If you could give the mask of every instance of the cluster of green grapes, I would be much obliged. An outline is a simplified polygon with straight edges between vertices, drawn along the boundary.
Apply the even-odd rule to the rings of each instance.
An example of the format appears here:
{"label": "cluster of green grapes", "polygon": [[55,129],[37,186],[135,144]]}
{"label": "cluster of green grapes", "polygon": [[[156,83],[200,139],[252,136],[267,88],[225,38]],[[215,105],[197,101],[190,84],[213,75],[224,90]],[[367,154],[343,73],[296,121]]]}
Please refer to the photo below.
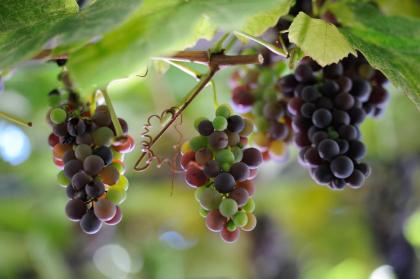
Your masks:
{"label": "cluster of green grapes", "polygon": [[285,65],[283,61],[267,65],[252,67],[247,67],[234,72],[231,79],[232,91],[231,101],[234,109],[244,117],[253,120],[256,126],[256,131],[252,136],[252,141],[258,148],[262,152],[264,160],[272,160],[278,162],[284,162],[288,157],[288,144],[292,138],[291,120],[287,112],[287,100],[279,91],[276,85],[279,77],[284,69]]}
{"label": "cluster of green grapes", "polygon": [[257,168],[263,161],[261,153],[257,148],[247,147],[248,137],[254,130],[253,122],[238,115],[233,115],[229,106],[221,104],[216,111],[216,117],[211,121],[205,118],[196,119],[195,126],[200,135],[193,138],[182,146],[182,153],[181,164],[186,173],[186,182],[192,187],[197,188],[195,197],[201,206],[200,213],[206,220],[206,225],[209,230],[220,233],[222,239],[228,243],[236,241],[239,237],[240,230],[249,231],[255,227],[256,219],[253,213],[255,206],[252,196],[255,190],[252,181],[257,173]]}
{"label": "cluster of green grapes", "polygon": [[80,222],[81,229],[88,234],[98,233],[103,223],[110,225],[116,225],[121,221],[122,215],[119,205],[125,200],[128,187],[128,179],[124,176],[125,168],[123,161],[124,154],[132,151],[134,147],[134,142],[132,137],[128,135],[128,127],[126,121],[119,119],[124,135],[117,139],[115,129],[107,106],[101,105],[91,112],[88,104],[81,103],[79,95],[71,90],[64,90],[65,92],[56,89],[49,93],[49,101],[51,108],[47,115],[47,120],[53,131],[48,138],[48,142],[52,149],[54,163],[61,171],[57,174],[58,183],[65,188],[69,200],[65,208],[65,213],[70,220]]}

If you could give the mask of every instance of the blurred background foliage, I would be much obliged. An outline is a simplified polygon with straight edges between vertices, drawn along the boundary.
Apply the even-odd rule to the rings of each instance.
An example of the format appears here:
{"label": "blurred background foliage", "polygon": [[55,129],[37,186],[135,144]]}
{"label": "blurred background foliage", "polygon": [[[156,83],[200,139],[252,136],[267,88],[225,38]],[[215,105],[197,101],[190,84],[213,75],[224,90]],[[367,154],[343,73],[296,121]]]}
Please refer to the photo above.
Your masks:
{"label": "blurred background foliage", "polygon": [[[379,120],[368,119],[362,126],[363,138],[368,148],[367,160],[373,166],[373,173],[362,190],[333,191],[315,184],[297,162],[296,149],[291,147],[290,160],[284,164],[266,163],[261,169],[256,182],[257,188],[256,199],[259,224],[254,232],[241,234],[240,241],[228,246],[217,235],[208,231],[198,213],[199,206],[194,199],[194,191],[185,184],[182,176],[177,175],[172,188],[170,171],[165,167],[160,169],[152,168],[141,174],[131,171],[131,167],[139,155],[139,148],[127,156],[128,174],[130,185],[127,201],[123,205],[124,220],[116,227],[105,226],[98,235],[88,236],[81,233],[78,225],[68,221],[63,211],[66,200],[65,190],[56,184],[57,173],[47,141],[50,130],[45,120],[47,109],[47,93],[59,85],[57,78],[60,69],[53,63],[28,62],[17,68],[5,82],[5,90],[0,93],[0,111],[8,111],[32,121],[35,126],[28,130],[0,120],[0,263],[0,278],[101,278],[214,279],[231,278],[376,279],[407,278],[418,278],[418,253],[420,249],[420,141],[419,112],[408,98],[389,85],[392,97],[387,110]],[[195,83],[194,79],[171,67],[163,76],[150,66],[146,78],[134,76],[128,79],[115,81],[108,88],[118,115],[126,119],[138,143],[146,117],[179,103]],[[184,113],[181,128],[185,139],[193,135],[193,120],[200,116],[214,116],[212,90],[208,87]],[[220,102],[229,102],[229,77],[234,69],[224,69],[215,78]],[[415,0],[396,7],[391,1],[382,0],[381,6],[388,14],[408,14],[418,16],[418,10],[403,7],[418,7]],[[161,156],[169,156],[180,139],[172,128],[156,148]]]}

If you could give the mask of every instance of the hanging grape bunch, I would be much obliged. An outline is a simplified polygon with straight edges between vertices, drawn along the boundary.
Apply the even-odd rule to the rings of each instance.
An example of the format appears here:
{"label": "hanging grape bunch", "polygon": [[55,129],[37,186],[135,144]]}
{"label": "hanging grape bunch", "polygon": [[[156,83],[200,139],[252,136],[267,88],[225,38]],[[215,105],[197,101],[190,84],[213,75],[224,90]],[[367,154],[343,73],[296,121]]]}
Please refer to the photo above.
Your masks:
{"label": "hanging grape bunch", "polygon": [[294,139],[296,144],[300,149],[300,160],[310,171],[311,175],[317,183],[328,185],[334,189],[341,189],[347,184],[355,188],[362,186],[366,177],[370,175],[370,168],[367,164],[362,162],[366,152],[365,146],[361,140],[360,125],[371,111],[376,111],[383,106],[383,102],[371,102],[378,99],[373,93],[371,81],[360,74],[367,71],[366,64],[348,63],[356,58],[350,58],[340,63],[330,65],[322,68],[310,59],[304,59],[293,74],[285,76],[279,80],[279,85],[286,96],[291,97],[288,106],[289,113],[293,116],[292,126],[295,132]]}
{"label": "hanging grape bunch", "polygon": [[198,119],[195,126],[200,135],[193,138],[182,146],[182,153],[181,164],[186,173],[186,181],[192,188],[197,188],[195,196],[201,207],[200,213],[206,220],[206,225],[209,230],[220,233],[222,239],[227,242],[234,242],[239,238],[240,230],[250,231],[256,226],[256,219],[253,213],[255,206],[252,196],[254,192],[254,186],[252,182],[256,175],[257,168],[262,162],[262,156],[259,149],[247,147],[248,137],[254,129],[252,122],[237,115],[232,115],[231,110],[227,105],[220,105],[216,111],[216,116],[213,121],[203,118]]}
{"label": "hanging grape bunch", "polygon": [[107,106],[103,105],[97,107],[91,116],[88,105],[81,102],[78,94],[70,90],[64,94],[58,90],[53,90],[49,95],[49,100],[52,107],[46,117],[54,132],[50,134],[48,141],[53,151],[53,158],[56,165],[61,170],[58,174],[58,183],[65,188],[69,200],[65,208],[65,213],[70,220],[80,222],[81,229],[88,234],[93,234],[98,232],[104,223],[111,225],[116,225],[122,220],[122,214],[119,206],[125,199],[128,186],[128,180],[124,175],[125,169],[123,161],[125,153],[132,151],[134,147],[133,139],[127,134],[128,130],[127,123],[122,119],[118,119],[123,131],[124,136],[118,139],[115,138],[116,132]]}
{"label": "hanging grape bunch", "polygon": [[288,156],[287,144],[292,139],[291,128],[291,120],[287,113],[287,103],[286,98],[277,92],[276,83],[278,77],[285,68],[284,62],[278,62],[271,65],[258,66],[253,68],[249,67],[243,69],[236,72],[232,75],[233,90],[232,91],[232,102],[234,109],[245,117],[251,119],[255,122],[257,130],[252,137],[253,142],[263,154],[265,160],[271,159],[278,162],[284,162]]}

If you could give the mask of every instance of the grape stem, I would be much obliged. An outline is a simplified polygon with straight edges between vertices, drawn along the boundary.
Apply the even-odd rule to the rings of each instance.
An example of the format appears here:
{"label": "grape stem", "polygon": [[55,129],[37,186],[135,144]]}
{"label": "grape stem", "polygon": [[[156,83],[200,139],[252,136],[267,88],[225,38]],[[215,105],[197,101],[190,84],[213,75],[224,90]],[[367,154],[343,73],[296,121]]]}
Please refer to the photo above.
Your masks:
{"label": "grape stem", "polygon": [[[261,54],[251,55],[244,55],[228,56],[223,53],[210,54],[206,51],[187,51],[185,52],[180,52],[171,57],[162,58],[160,59],[186,62],[186,61],[199,63],[208,65],[209,71],[200,77],[199,81],[191,90],[187,95],[187,97],[183,103],[178,107],[176,109],[170,120],[158,133],[150,142],[148,146],[150,149],[159,140],[168,129],[191,103],[212,80],[215,74],[219,71],[222,66],[246,64],[263,64],[263,58]],[[139,172],[145,170],[146,168],[140,165],[147,154],[147,150],[142,150],[142,153],[138,159],[134,166],[134,170]]]}
{"label": "grape stem", "polygon": [[5,112],[1,112],[0,110],[0,118],[2,118],[8,121],[28,128],[32,127],[32,122],[29,122],[20,118]]}
{"label": "grape stem", "polygon": [[123,131],[117,116],[115,112],[115,110],[112,104],[112,102],[106,90],[100,90],[100,91],[104,98],[110,114],[112,122],[115,128],[116,134],[116,138],[118,139],[122,137],[123,135]]}

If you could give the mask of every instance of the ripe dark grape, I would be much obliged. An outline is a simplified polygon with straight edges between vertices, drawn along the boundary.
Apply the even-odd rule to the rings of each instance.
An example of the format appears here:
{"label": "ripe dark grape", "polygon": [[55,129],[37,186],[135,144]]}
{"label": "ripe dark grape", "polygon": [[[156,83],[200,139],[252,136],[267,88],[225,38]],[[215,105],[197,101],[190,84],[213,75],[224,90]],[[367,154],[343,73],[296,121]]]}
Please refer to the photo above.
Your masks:
{"label": "ripe dark grape", "polygon": [[107,166],[112,163],[113,156],[111,148],[105,146],[101,146],[93,150],[93,154],[98,156],[101,157],[104,162],[105,166]]}
{"label": "ripe dark grape", "polygon": [[313,174],[315,179],[317,183],[322,184],[326,184],[330,183],[333,179],[333,175],[327,165],[321,165],[314,170]]}
{"label": "ripe dark grape", "polygon": [[93,211],[94,210],[90,210],[81,218],[80,222],[80,226],[83,232],[85,232],[87,234],[94,234],[96,233],[100,230],[102,226],[102,222],[97,218]]}
{"label": "ripe dark grape", "polygon": [[201,121],[198,126],[198,130],[201,135],[203,136],[207,136],[211,135],[214,131],[214,128],[212,122],[206,119],[206,120]]}
{"label": "ripe dark grape", "polygon": [[343,66],[339,63],[335,63],[333,64],[325,66],[322,70],[325,77],[329,79],[336,79],[340,77],[343,73]]}
{"label": "ripe dark grape", "polygon": [[73,199],[68,201],[66,206],[65,208],[65,212],[68,218],[72,221],[79,221],[85,214],[87,210],[87,208],[85,204],[82,200],[78,199]]}
{"label": "ripe dark grape", "polygon": [[366,149],[364,145],[361,141],[356,140],[352,140],[350,141],[349,142],[349,148],[348,155],[358,161],[364,157],[366,153]]}
{"label": "ripe dark grape", "polygon": [[340,153],[340,148],[336,141],[329,139],[324,139],[317,146],[319,154],[322,159],[330,161],[331,160]]}
{"label": "ripe dark grape", "polygon": [[105,165],[103,159],[99,156],[95,155],[91,155],[87,157],[86,157],[84,161],[83,162],[83,168],[87,173],[91,175],[95,175],[99,174],[104,167]]}
{"label": "ripe dark grape", "polygon": [[92,177],[91,177],[84,172],[85,171],[81,171],[72,176],[71,182],[73,186],[76,190],[80,190],[84,188],[86,185],[92,181]]}
{"label": "ripe dark grape", "polygon": [[314,78],[312,70],[310,66],[306,64],[300,64],[295,70],[294,76],[298,82],[304,83],[311,82]]}
{"label": "ripe dark grape", "polygon": [[85,190],[86,194],[90,197],[92,198],[96,198],[100,196],[105,193],[105,187],[103,183],[99,181],[92,181],[92,182],[86,185]]}
{"label": "ripe dark grape", "polygon": [[355,169],[351,175],[346,179],[346,182],[350,184],[351,187],[356,188],[361,187],[363,184],[365,179],[365,175],[359,170]]}
{"label": "ripe dark grape", "polygon": [[335,177],[344,179],[350,176],[354,170],[354,166],[352,161],[349,157],[345,156],[338,156],[333,160],[331,161],[330,166],[331,171],[334,175]]}
{"label": "ripe dark grape", "polygon": [[203,169],[203,171],[208,177],[213,178],[217,176],[220,173],[221,169],[220,164],[215,160],[209,160],[205,165]]}
{"label": "ripe dark grape", "polygon": [[239,207],[240,207],[244,206],[247,202],[249,198],[250,194],[248,192],[245,188],[237,188],[235,189],[229,193],[229,198],[235,200]]}
{"label": "ripe dark grape", "polygon": [[238,133],[242,131],[244,129],[245,125],[243,118],[238,115],[234,115],[228,118],[228,125],[227,129],[231,132],[234,133]]}
{"label": "ripe dark grape", "polygon": [[209,137],[209,146],[215,149],[222,149],[228,146],[228,137],[226,133],[225,132],[217,131],[215,132],[213,132]]}
{"label": "ripe dark grape", "polygon": [[214,182],[215,188],[221,193],[227,193],[231,192],[234,188],[236,183],[234,178],[231,174],[227,173],[221,173],[215,178]]}
{"label": "ripe dark grape", "polygon": [[208,180],[207,176],[205,174],[197,165],[193,163],[194,164],[189,164],[189,165],[186,172],[186,181],[190,186],[194,187],[198,187],[204,185]]}
{"label": "ripe dark grape", "polygon": [[248,148],[243,151],[243,155],[242,162],[243,162],[249,166],[251,168],[255,168],[259,166],[262,162],[263,161],[261,153],[258,149],[254,148]]}
{"label": "ripe dark grape", "polygon": [[71,179],[75,174],[82,170],[82,163],[78,160],[74,160],[71,160],[65,164],[64,169],[64,173],[67,177]]}
{"label": "ripe dark grape", "polygon": [[103,221],[107,221],[113,218],[116,212],[116,206],[110,201],[106,199],[102,199],[94,203],[94,213],[98,219],[102,220]]}
{"label": "ripe dark grape", "polygon": [[238,163],[233,164],[230,169],[230,174],[234,177],[235,181],[242,181],[247,180],[250,174],[250,172],[249,168],[246,163],[240,162],[236,162]]}
{"label": "ripe dark grape", "polygon": [[312,121],[315,126],[319,128],[324,128],[331,124],[332,120],[332,115],[330,111],[326,109],[322,108],[321,109],[317,109],[313,114],[312,117]]}

